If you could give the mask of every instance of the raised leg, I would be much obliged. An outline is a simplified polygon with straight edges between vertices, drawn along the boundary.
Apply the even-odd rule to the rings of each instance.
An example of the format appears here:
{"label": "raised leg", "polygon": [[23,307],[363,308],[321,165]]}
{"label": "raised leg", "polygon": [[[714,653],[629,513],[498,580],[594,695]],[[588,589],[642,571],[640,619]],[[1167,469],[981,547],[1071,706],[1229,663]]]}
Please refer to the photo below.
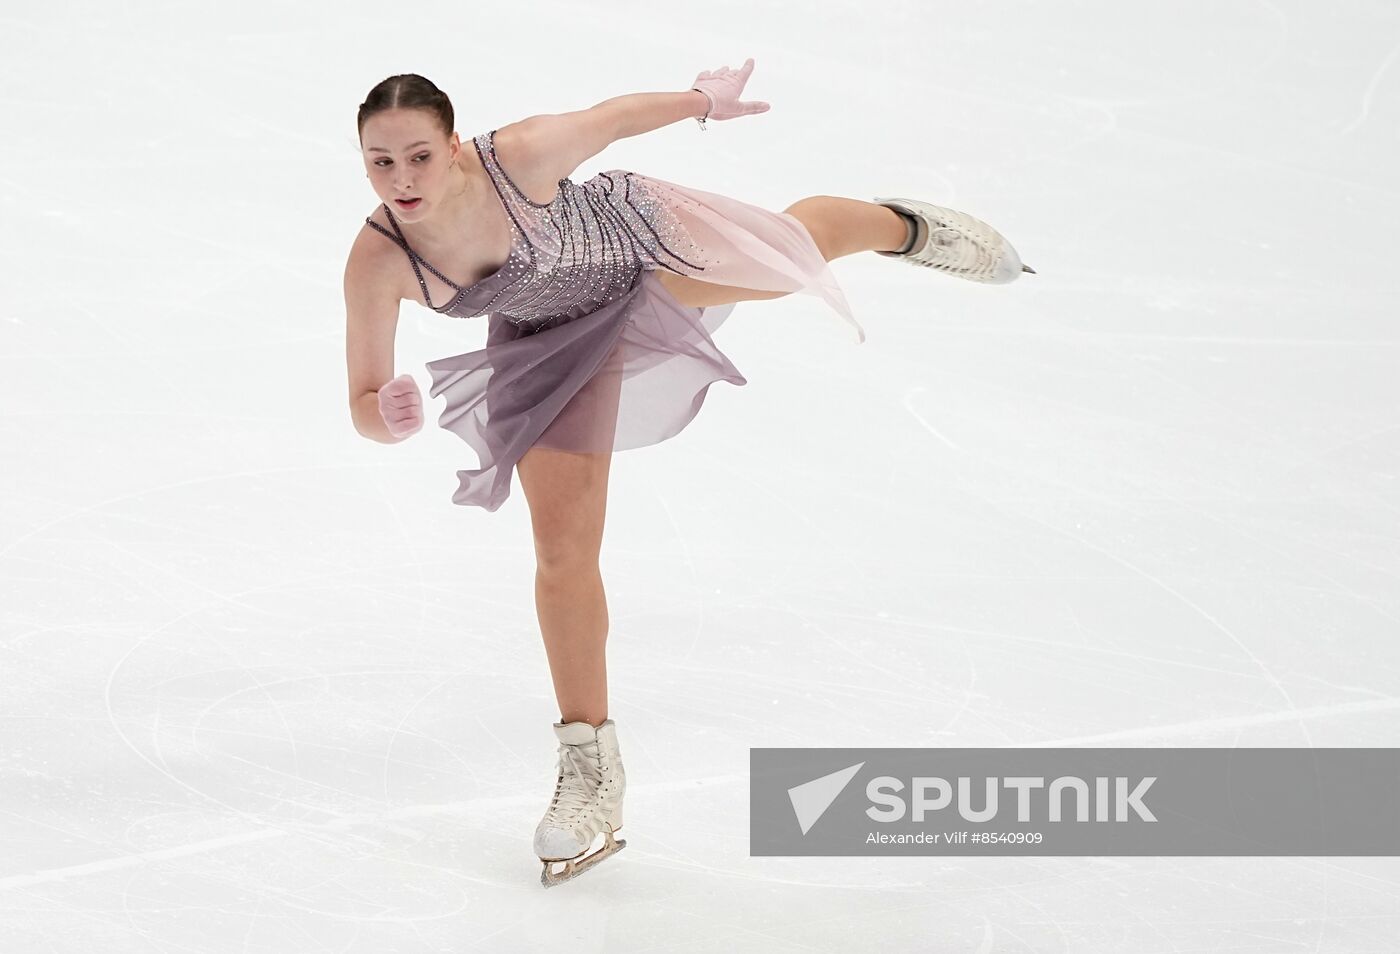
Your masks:
{"label": "raised leg", "polygon": [[827,261],[858,252],[875,250],[892,251],[904,246],[909,235],[903,220],[894,210],[880,204],[843,197],[818,195],[802,199],[784,210],[804,223]]}
{"label": "raised leg", "polygon": [[[836,196],[819,195],[802,198],[783,211],[803,222],[826,261],[858,252],[872,250],[891,251],[903,247],[908,236],[904,220],[890,208],[866,201]],[[664,269],[656,269],[654,274],[680,304],[691,307],[706,307],[742,301],[782,298],[787,292],[740,288],[677,275]]]}

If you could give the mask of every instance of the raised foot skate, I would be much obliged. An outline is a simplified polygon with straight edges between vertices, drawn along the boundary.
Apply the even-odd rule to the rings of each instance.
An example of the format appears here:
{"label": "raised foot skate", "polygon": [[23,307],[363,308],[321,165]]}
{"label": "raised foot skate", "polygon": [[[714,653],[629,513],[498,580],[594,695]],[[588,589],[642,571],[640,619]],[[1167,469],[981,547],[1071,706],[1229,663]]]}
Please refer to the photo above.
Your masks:
{"label": "raised foot skate", "polygon": [[[592,854],[583,853],[570,859],[541,859],[543,863],[541,882],[544,887],[551,887],[572,879],[593,867],[608,857],[622,850],[627,844],[626,840],[615,839],[613,831],[606,828],[603,832],[605,844]],[[551,866],[562,863],[564,867],[556,871]]]}
{"label": "raised foot skate", "polygon": [[1036,274],[1035,270],[1022,263],[1016,251],[999,232],[983,221],[965,213],[913,199],[876,197],[873,201],[913,217],[919,224],[912,248],[906,252],[877,250],[877,254],[899,258],[911,264],[933,268],[964,279],[985,283],[1002,284],[1011,282],[1026,272]]}

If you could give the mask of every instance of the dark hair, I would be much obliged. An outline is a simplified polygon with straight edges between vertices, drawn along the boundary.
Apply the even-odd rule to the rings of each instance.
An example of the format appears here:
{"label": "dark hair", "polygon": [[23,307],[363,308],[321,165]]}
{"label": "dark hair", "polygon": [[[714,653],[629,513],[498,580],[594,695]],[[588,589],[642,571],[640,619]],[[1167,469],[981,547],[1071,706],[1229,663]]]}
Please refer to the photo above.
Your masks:
{"label": "dark hair", "polygon": [[411,73],[397,75],[386,78],[371,89],[364,102],[359,106],[358,119],[358,131],[362,139],[364,123],[372,116],[382,111],[395,108],[413,108],[426,110],[434,116],[446,137],[451,137],[454,127],[454,112],[449,98],[433,82],[420,75]]}

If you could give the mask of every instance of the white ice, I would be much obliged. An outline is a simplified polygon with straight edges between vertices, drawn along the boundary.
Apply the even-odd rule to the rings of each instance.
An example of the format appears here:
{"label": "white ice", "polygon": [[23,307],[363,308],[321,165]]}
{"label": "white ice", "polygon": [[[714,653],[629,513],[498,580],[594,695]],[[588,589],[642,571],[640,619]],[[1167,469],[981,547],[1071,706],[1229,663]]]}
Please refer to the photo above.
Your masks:
{"label": "white ice", "polygon": [[[288,952],[1392,952],[1400,945],[1400,863],[1394,857],[767,858],[748,855],[748,749],[769,746],[1394,746],[1400,738],[1400,241],[1400,6],[1369,2],[897,3],[201,4],[133,1],[7,5],[3,15],[0,283],[0,952]],[[624,167],[780,210],[803,195],[909,196],[965,210],[996,225],[1039,273],[1005,287],[981,286],[865,253],[831,266],[870,336],[864,346],[815,298],[741,303],[716,338],[751,383],[715,385],[695,422],[675,439],[614,458],[602,562],[610,612],[609,693],[628,772],[627,850],[573,883],[544,891],[529,838],[552,788],[557,710],[535,615],[530,517],[520,488],[496,514],[449,502],[471,449],[435,423],[393,447],[359,437],[347,413],[341,275],[350,241],[375,205],[355,139],[358,102],[385,75],[419,71],[454,97],[461,136],[627,93],[687,89],[699,71],[757,61],[745,97],[771,102],[769,113],[699,128],[690,120],[614,144],[574,175]],[[428,386],[425,361],[482,346],[486,328],[404,304],[395,367]]]}

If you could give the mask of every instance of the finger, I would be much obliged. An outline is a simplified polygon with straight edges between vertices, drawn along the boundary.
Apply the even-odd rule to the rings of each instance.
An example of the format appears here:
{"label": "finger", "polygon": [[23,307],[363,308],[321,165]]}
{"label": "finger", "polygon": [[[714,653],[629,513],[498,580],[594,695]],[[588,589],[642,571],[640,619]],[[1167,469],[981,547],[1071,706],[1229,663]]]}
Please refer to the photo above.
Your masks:
{"label": "finger", "polygon": [[754,59],[751,57],[746,60],[744,65],[741,69],[746,72],[751,72],[753,68],[754,63]]}

